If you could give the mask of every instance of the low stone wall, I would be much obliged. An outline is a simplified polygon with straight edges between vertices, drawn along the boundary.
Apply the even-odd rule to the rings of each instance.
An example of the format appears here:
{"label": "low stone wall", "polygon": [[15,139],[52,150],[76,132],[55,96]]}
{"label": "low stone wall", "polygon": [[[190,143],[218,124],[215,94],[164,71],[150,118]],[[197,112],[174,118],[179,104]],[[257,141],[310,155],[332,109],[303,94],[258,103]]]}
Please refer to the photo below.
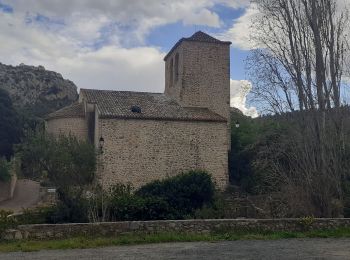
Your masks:
{"label": "low stone wall", "polygon": [[16,186],[17,178],[14,174],[9,182],[1,182],[0,180],[0,202],[3,201],[10,199],[13,197],[14,191]]}
{"label": "low stone wall", "polygon": [[108,223],[65,224],[57,224],[23,225],[14,230],[7,230],[3,235],[3,239],[9,240],[18,239],[38,239],[42,240],[47,239],[67,238],[77,236],[113,236],[122,234],[135,232],[152,233],[169,231],[178,232],[205,233],[221,230],[230,231],[238,230],[289,231],[318,230],[316,229],[332,229],[342,227],[350,227],[350,219],[222,219],[218,220],[195,220],[151,221],[112,222]]}

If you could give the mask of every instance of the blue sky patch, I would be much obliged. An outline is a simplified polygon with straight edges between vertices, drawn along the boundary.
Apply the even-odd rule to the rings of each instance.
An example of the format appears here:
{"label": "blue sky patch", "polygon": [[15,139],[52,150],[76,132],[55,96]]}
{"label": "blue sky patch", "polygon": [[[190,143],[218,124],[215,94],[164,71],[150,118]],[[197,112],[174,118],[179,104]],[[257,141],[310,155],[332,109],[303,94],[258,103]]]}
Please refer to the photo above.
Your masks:
{"label": "blue sky patch", "polygon": [[13,8],[9,5],[3,4],[0,0],[0,11],[1,11],[5,13],[12,13],[14,12]]}

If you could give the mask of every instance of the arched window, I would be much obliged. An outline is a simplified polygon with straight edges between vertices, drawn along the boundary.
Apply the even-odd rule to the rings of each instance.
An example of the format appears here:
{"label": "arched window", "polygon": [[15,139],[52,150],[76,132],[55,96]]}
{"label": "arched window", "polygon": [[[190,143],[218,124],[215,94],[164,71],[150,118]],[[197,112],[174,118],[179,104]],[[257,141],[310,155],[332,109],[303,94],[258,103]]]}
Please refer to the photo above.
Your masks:
{"label": "arched window", "polygon": [[175,58],[175,84],[178,80],[179,76],[179,55],[180,54],[176,53]]}
{"label": "arched window", "polygon": [[173,85],[173,73],[174,75],[173,66],[173,58],[172,60],[171,58],[169,71],[170,75],[170,87],[174,86]]}

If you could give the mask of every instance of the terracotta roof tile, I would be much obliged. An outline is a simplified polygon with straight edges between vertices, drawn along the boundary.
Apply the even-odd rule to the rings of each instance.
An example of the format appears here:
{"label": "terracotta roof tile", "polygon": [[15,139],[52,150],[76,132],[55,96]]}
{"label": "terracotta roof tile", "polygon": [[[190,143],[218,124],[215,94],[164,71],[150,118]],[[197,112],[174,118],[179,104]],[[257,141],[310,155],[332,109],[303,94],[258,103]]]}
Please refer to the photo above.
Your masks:
{"label": "terracotta roof tile", "polygon": [[46,116],[45,119],[62,118],[66,118],[83,117],[85,116],[83,104],[81,103],[76,102],[69,106],[65,107]]}
{"label": "terracotta roof tile", "polygon": [[[88,103],[96,103],[100,114],[101,118],[130,118],[149,119],[172,120],[185,120],[208,121],[226,121],[226,119],[206,108],[185,108],[181,106],[174,100],[161,93],[134,92],[126,91],[113,91],[103,90],[81,89],[81,94]],[[132,112],[132,107],[140,108],[141,112],[142,113]]]}
{"label": "terracotta roof tile", "polygon": [[227,41],[222,41],[215,38],[201,31],[197,31],[197,32],[192,35],[192,36],[185,38],[181,38],[172,48],[164,58],[165,61],[175,49],[184,41],[203,42],[209,43],[224,44],[231,44],[231,42]]}
{"label": "terracotta roof tile", "polygon": [[186,40],[191,41],[203,42],[220,43],[229,43],[217,39],[201,31],[198,31],[191,36],[192,37],[185,38]]}

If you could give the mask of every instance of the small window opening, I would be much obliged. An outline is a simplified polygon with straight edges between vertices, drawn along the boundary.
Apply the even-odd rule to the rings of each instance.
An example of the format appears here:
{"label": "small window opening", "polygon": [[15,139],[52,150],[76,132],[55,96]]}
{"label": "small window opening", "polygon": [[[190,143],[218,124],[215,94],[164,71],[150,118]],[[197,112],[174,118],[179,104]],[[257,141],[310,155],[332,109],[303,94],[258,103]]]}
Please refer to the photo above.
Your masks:
{"label": "small window opening", "polygon": [[180,54],[176,53],[175,58],[175,82],[177,82],[179,77],[179,55]]}
{"label": "small window opening", "polygon": [[174,86],[173,85],[173,72],[174,74],[173,69],[173,59],[171,59],[170,63],[170,67],[169,71],[170,75],[170,87]]}
{"label": "small window opening", "polygon": [[142,111],[141,112],[141,107],[137,106],[132,106],[131,109],[132,112],[135,113],[141,113]]}

